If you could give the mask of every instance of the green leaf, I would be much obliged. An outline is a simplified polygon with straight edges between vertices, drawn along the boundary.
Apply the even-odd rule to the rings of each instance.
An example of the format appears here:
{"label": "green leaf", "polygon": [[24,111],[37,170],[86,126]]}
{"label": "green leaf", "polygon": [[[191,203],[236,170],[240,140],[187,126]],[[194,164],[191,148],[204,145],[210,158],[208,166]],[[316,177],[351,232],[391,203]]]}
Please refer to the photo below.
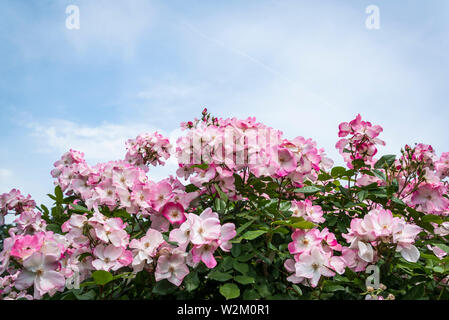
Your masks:
{"label": "green leaf", "polygon": [[291,217],[290,219],[283,221],[285,220],[280,220],[272,222],[273,225],[283,225],[299,229],[310,229],[315,227],[316,225],[313,223],[309,221],[304,220],[304,218],[300,217]]}
{"label": "green leaf", "polygon": [[221,213],[225,213],[226,209],[226,202],[220,198],[216,198],[215,201],[215,206],[216,212]]}
{"label": "green leaf", "polygon": [[46,206],[42,204],[41,207],[44,213],[44,215],[48,216],[49,214],[49,210]]}
{"label": "green leaf", "polygon": [[205,170],[210,166],[206,163],[202,163],[204,164],[196,164],[191,166],[191,168],[198,168],[204,170]]}
{"label": "green leaf", "polygon": [[285,212],[290,210],[291,206],[291,201],[281,201],[280,206],[280,211],[281,211]]}
{"label": "green leaf", "polygon": [[241,242],[243,239],[241,236],[239,237],[235,237],[231,240],[229,242],[233,244],[236,244],[241,243]]}
{"label": "green leaf", "polygon": [[332,177],[331,175],[326,172],[322,171],[323,172],[318,175],[318,180],[322,181],[326,181],[331,179]]}
{"label": "green leaf", "polygon": [[325,285],[324,290],[328,292],[343,291],[346,289],[343,286],[339,285]]}
{"label": "green leaf", "polygon": [[288,234],[291,232],[287,229],[282,227],[279,227],[275,228],[273,231],[272,229],[272,233]]}
{"label": "green leaf", "polygon": [[175,286],[165,279],[156,283],[153,288],[152,292],[155,294],[162,295],[166,295],[171,293],[175,291],[178,287]]}
{"label": "green leaf", "polygon": [[249,268],[248,264],[244,263],[241,263],[235,260],[233,263],[233,268],[241,273],[245,275],[249,270]]}
{"label": "green leaf", "polygon": [[268,283],[262,283],[255,287],[258,292],[262,297],[266,297],[270,295],[271,295],[270,289],[267,284]]}
{"label": "green leaf", "polygon": [[90,213],[91,211],[84,207],[80,205],[76,204],[70,204],[70,209],[76,212],[86,213]]}
{"label": "green leaf", "polygon": [[218,185],[218,184],[215,183],[214,186],[217,191],[219,195],[220,199],[222,199],[222,200],[227,202],[228,201],[228,197],[221,189]]}
{"label": "green leaf", "polygon": [[350,197],[350,195],[349,190],[344,187],[340,185],[339,188],[338,188],[345,197]]}
{"label": "green leaf", "polygon": [[442,218],[440,216],[429,214],[425,215],[420,219],[424,222],[431,222],[439,224],[442,224],[444,222]]}
{"label": "green leaf", "polygon": [[440,266],[435,266],[434,268],[433,266],[433,271],[437,272],[438,273],[442,273],[444,272],[444,268]]}
{"label": "green leaf", "polygon": [[70,196],[65,198],[64,197],[63,202],[65,204],[71,204],[79,197],[75,196]]}
{"label": "green leaf", "polygon": [[74,291],[72,291],[77,300],[94,300],[96,296],[96,292],[92,289],[82,294],[80,294]]}
{"label": "green leaf", "polygon": [[384,155],[375,163],[374,167],[375,169],[379,169],[384,168],[385,164],[388,167],[390,167],[394,162],[396,158],[396,156],[394,155]]}
{"label": "green leaf", "polygon": [[337,221],[337,217],[335,216],[328,216],[326,220],[327,220],[328,227],[329,226],[333,226],[335,225]]}
{"label": "green leaf", "polygon": [[120,210],[116,210],[113,212],[113,216],[115,217],[119,217],[123,219],[130,219],[133,217],[124,209],[118,209]]}
{"label": "green leaf", "polygon": [[424,253],[420,253],[420,257],[424,258],[425,259],[429,259],[434,261],[438,261],[439,263],[440,259],[434,255],[432,255]]}
{"label": "green leaf", "polygon": [[231,249],[231,253],[233,257],[238,257],[240,255],[241,251],[241,244],[234,244]]}
{"label": "green leaf", "polygon": [[86,281],[80,284],[80,288],[82,288],[86,286],[96,285],[97,284],[93,281]]}
{"label": "green leaf", "polygon": [[246,253],[248,254],[241,255],[236,259],[241,262],[246,262],[253,258],[254,256],[254,255],[250,253]]}
{"label": "green leaf", "polygon": [[386,177],[384,173],[382,171],[375,169],[371,172],[373,172],[375,176],[384,181],[386,181]]}
{"label": "green leaf", "polygon": [[255,300],[260,299],[260,295],[258,294],[256,290],[252,289],[246,289],[243,294],[243,299],[246,300]]}
{"label": "green leaf", "polygon": [[228,300],[228,299],[232,299],[236,298],[240,296],[240,291],[239,287],[235,284],[231,283],[228,283],[221,286],[220,286],[219,290],[222,295]]}
{"label": "green leaf", "polygon": [[299,296],[302,296],[303,294],[301,289],[298,285],[294,284],[292,284],[292,287]]}
{"label": "green leaf", "polygon": [[232,257],[228,256],[226,256],[220,264],[219,266],[220,270],[224,271],[228,271],[228,270],[232,269],[233,261],[235,260]]}
{"label": "green leaf", "polygon": [[249,227],[249,226],[255,222],[255,219],[252,220],[247,222],[238,228],[236,230],[236,235],[238,235],[243,231]]}
{"label": "green leaf", "polygon": [[314,193],[320,191],[321,191],[321,189],[317,187],[313,186],[304,186],[306,187],[298,188],[294,189],[294,192],[301,193]]}
{"label": "green leaf", "polygon": [[132,279],[136,277],[136,275],[131,272],[123,272],[125,273],[121,273],[117,275],[115,275],[113,276],[113,280],[120,279]]}
{"label": "green leaf", "polygon": [[357,196],[360,202],[363,202],[366,198],[368,194],[369,193],[365,190],[361,190],[361,191],[357,193]]}
{"label": "green leaf", "polygon": [[241,284],[245,285],[249,284],[253,284],[255,283],[255,279],[253,277],[241,275],[239,275],[234,277],[234,280],[240,283]]}
{"label": "green leaf", "polygon": [[293,227],[299,229],[311,229],[315,227],[316,225],[313,223],[309,221],[299,221],[301,222],[297,222],[290,225]]}
{"label": "green leaf", "polygon": [[405,206],[406,204],[400,199],[396,197],[392,196],[392,198],[391,198],[394,203]]}
{"label": "green leaf", "polygon": [[98,270],[94,272],[93,271],[92,276],[94,280],[97,285],[105,285],[111,281],[113,280],[113,276],[110,272],[102,270]]}
{"label": "green leaf", "polygon": [[187,291],[190,292],[198,288],[200,281],[198,275],[199,274],[195,271],[190,273],[185,277],[183,282],[185,285]]}
{"label": "green leaf", "polygon": [[346,209],[355,207],[356,205],[357,207],[357,204],[353,202],[347,202],[349,203],[345,204],[344,208]]}
{"label": "green leaf", "polygon": [[331,173],[332,177],[336,178],[344,175],[346,171],[347,170],[343,167],[339,166],[332,168]]}
{"label": "green leaf", "polygon": [[424,295],[425,291],[425,284],[419,284],[421,285],[413,286],[404,297],[403,299],[408,300],[415,300],[420,298]]}
{"label": "green leaf", "polygon": [[61,188],[58,184],[58,186],[56,186],[54,192],[55,192],[56,200],[57,203],[62,203],[63,201],[63,193]]}
{"label": "green leaf", "polygon": [[359,169],[367,166],[364,161],[363,159],[356,159],[352,161],[352,164],[355,170],[358,170]]}
{"label": "green leaf", "polygon": [[198,190],[199,190],[199,188],[192,184],[188,184],[190,185],[186,185],[185,190],[188,193],[194,192]]}
{"label": "green leaf", "polygon": [[60,226],[57,224],[48,224],[46,228],[47,230],[52,231],[55,233],[62,233]]}
{"label": "green leaf", "polygon": [[243,239],[249,240],[253,240],[262,235],[268,232],[264,230],[255,230],[253,231],[249,231],[245,232],[242,236]]}
{"label": "green leaf", "polygon": [[370,195],[373,195],[377,197],[383,198],[387,198],[386,190],[383,188],[378,189],[380,190],[375,190],[370,192]]}
{"label": "green leaf", "polygon": [[52,199],[52,200],[56,201],[57,199],[54,195],[48,194],[46,195]]}
{"label": "green leaf", "polygon": [[233,276],[228,273],[218,272],[220,271],[215,270],[208,274],[208,279],[210,279],[223,282],[230,280],[232,277]]}

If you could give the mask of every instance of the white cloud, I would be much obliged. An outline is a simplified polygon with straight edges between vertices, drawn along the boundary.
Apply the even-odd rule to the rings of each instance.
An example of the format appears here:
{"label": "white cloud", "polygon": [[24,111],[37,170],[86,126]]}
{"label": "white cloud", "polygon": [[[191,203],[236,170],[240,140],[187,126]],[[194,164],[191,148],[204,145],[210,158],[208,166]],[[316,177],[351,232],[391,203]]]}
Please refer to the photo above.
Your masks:
{"label": "white cloud", "polygon": [[[177,138],[183,134],[180,128],[167,133],[160,129],[154,128],[142,123],[116,124],[103,123],[97,126],[88,126],[65,120],[59,119],[54,119],[44,124],[31,123],[27,125],[30,130],[30,134],[35,140],[35,144],[37,152],[55,154],[56,159],[70,149],[78,150],[85,154],[85,159],[91,164],[113,160],[123,159],[126,152],[125,143],[129,138],[134,138],[140,133],[157,131],[163,135],[169,138],[170,142],[175,145]],[[152,180],[159,180],[165,178],[170,174],[175,174],[178,165],[175,157],[170,157],[166,162],[166,166],[153,168],[151,166],[149,175]]]}
{"label": "white cloud", "polygon": [[100,162],[121,159],[125,156],[125,142],[141,133],[155,131],[147,125],[137,123],[123,124],[117,124],[103,123],[97,126],[89,126],[61,119],[54,119],[47,122],[44,125],[35,123],[27,125],[31,130],[31,135],[35,137],[37,150],[41,152],[57,152],[61,154],[71,149],[78,150],[84,152],[86,160]]}
{"label": "white cloud", "polygon": [[12,176],[12,171],[8,170],[9,169],[0,168],[0,181],[4,181],[3,180],[8,178]]}

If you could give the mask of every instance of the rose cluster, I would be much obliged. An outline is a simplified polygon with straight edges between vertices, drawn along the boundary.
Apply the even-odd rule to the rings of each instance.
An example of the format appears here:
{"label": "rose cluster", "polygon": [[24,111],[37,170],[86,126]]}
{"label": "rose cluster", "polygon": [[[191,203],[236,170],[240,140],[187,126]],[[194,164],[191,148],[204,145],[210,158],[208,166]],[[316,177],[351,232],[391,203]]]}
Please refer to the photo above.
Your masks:
{"label": "rose cluster", "polygon": [[[185,126],[188,130],[186,135],[179,138],[177,142],[176,154],[180,168],[177,172],[178,176],[186,179],[190,177],[190,182],[196,186],[201,188],[205,183],[216,184],[231,197],[236,201],[234,174],[238,174],[244,179],[251,174],[257,177],[272,177],[276,179],[290,179],[296,186],[301,186],[305,180],[316,181],[320,170],[328,170],[333,164],[332,160],[327,157],[323,149],[318,149],[315,140],[298,137],[292,140],[284,139],[282,132],[257,122],[254,118],[249,117],[245,121],[234,118],[228,119],[214,118],[214,121],[197,121],[193,124]],[[206,165],[206,169],[201,165]]]}
{"label": "rose cluster", "polygon": [[[56,183],[68,194],[74,194],[80,197],[89,209],[97,209],[102,206],[107,206],[110,210],[123,209],[127,212],[139,216],[150,216],[160,224],[162,229],[167,228],[168,222],[163,215],[164,211],[163,206],[171,203],[179,205],[183,214],[184,210],[197,195],[196,193],[186,193],[184,185],[176,178],[170,177],[158,182],[150,181],[142,169],[122,160],[98,164],[92,167],[87,164],[81,155],[72,150],[63,156],[61,160],[55,163],[55,168],[52,172],[53,177],[57,179]],[[76,161],[72,160],[76,154]]]}
{"label": "rose cluster", "polygon": [[[400,157],[389,156],[376,160],[377,147],[386,143],[378,138],[383,128],[363,120],[359,114],[353,121],[340,123],[336,147],[342,155],[348,169],[340,167],[330,171],[333,163],[315,141],[301,137],[289,139],[283,137],[283,133],[258,122],[252,117],[243,120],[234,118],[225,119],[212,117],[205,108],[201,118],[182,124],[186,134],[178,139],[175,151],[179,166],[176,175],[157,181],[150,180],[148,166],[162,165],[170,157],[171,145],[168,139],[157,133],[140,135],[126,143],[125,159],[92,165],[86,163],[83,152],[69,150],[55,163],[51,174],[55,181],[55,206],[50,212],[45,206],[37,207],[30,195],[25,197],[16,189],[0,195],[0,225],[3,236],[0,257],[0,292],[2,299],[39,299],[62,292],[81,282],[89,282],[96,272],[112,274],[114,280],[126,276],[146,275],[152,285],[168,281],[185,293],[185,282],[203,272],[215,272],[220,281],[230,278],[243,285],[256,284],[256,272],[263,272],[263,278],[272,277],[267,268],[284,266],[288,273],[283,279],[285,285],[300,284],[311,290],[321,289],[325,279],[350,272],[362,273],[369,265],[393,259],[403,259],[416,265],[432,252],[434,262],[448,255],[443,242],[449,234],[449,191],[447,179],[449,175],[449,152],[438,157],[430,145],[405,146]],[[8,213],[16,216],[12,225],[4,225],[3,220]],[[366,297],[381,297],[372,289]],[[249,254],[240,254],[240,250],[254,250]],[[241,268],[242,261],[248,264],[248,268]]]}
{"label": "rose cluster", "polygon": [[369,165],[373,164],[374,160],[373,157],[376,155],[377,151],[376,145],[385,145],[384,141],[377,138],[383,130],[381,126],[377,125],[373,125],[369,122],[363,121],[359,113],[356,118],[348,123],[344,122],[339,125],[339,130],[338,137],[348,137],[339,140],[336,145],[337,148],[350,168],[353,166],[352,162],[359,159],[364,161],[365,164]]}
{"label": "rose cluster", "polygon": [[35,209],[36,203],[31,199],[31,195],[26,196],[26,197],[21,194],[19,190],[13,188],[9,193],[5,193],[0,195],[0,225],[4,225],[4,217],[8,212],[12,211],[17,214],[21,214],[23,212]]}
{"label": "rose cluster", "polygon": [[342,235],[350,245],[349,249],[354,250],[359,258],[367,263],[371,263],[377,259],[378,251],[384,245],[391,245],[395,246],[395,250],[400,253],[405,260],[412,262],[416,262],[420,255],[418,249],[413,245],[416,237],[422,230],[419,226],[406,222],[403,218],[393,217],[391,211],[380,208],[372,210],[362,218],[356,218],[352,219],[348,233]]}
{"label": "rose cluster", "polygon": [[176,242],[181,246],[186,247],[189,243],[192,245],[191,254],[193,262],[197,263],[201,261],[209,268],[214,268],[217,263],[213,255],[213,254],[218,247],[228,253],[233,245],[229,241],[236,236],[235,225],[232,223],[220,224],[219,215],[211,210],[209,207],[198,216],[198,215],[192,213],[188,214],[186,221],[181,224],[179,228],[175,229],[170,232],[170,241]]}
{"label": "rose cluster", "polygon": [[343,275],[346,265],[345,259],[341,256],[334,255],[334,251],[338,252],[342,250],[342,246],[337,241],[334,234],[330,232],[326,227],[323,230],[313,229],[306,231],[299,229],[295,230],[292,235],[292,242],[289,243],[288,248],[289,251],[295,258],[286,260],[284,265],[287,271],[293,274],[286,279],[294,283],[300,283],[307,286],[315,287],[322,276],[331,277],[337,273]]}
{"label": "rose cluster", "polygon": [[169,140],[155,131],[154,133],[149,133],[141,134],[134,139],[129,139],[126,144],[127,152],[125,156],[125,160],[134,165],[141,168],[146,171],[148,171],[148,165],[164,165],[165,163],[163,159],[167,160],[170,156],[171,147]]}

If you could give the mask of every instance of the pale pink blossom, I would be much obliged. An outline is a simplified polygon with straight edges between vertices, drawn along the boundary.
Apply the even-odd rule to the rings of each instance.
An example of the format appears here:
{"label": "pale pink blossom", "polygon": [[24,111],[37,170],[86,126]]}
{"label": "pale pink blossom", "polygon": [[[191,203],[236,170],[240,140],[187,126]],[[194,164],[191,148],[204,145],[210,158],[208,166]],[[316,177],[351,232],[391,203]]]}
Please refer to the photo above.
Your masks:
{"label": "pale pink blossom", "polygon": [[34,285],[34,298],[38,299],[45,294],[48,293],[52,296],[56,291],[64,289],[65,283],[65,277],[60,273],[56,271],[58,267],[58,257],[51,255],[46,255],[40,252],[35,252],[23,261],[24,270],[19,275],[15,283],[15,287],[20,290],[24,290],[33,285]]}

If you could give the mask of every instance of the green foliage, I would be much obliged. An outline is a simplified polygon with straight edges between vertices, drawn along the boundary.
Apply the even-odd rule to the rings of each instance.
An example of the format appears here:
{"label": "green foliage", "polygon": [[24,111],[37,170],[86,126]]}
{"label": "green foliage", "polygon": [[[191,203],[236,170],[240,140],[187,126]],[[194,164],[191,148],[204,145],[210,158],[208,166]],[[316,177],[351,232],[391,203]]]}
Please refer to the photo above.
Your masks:
{"label": "green foliage", "polygon": [[108,283],[113,280],[113,276],[110,272],[101,270],[97,270],[92,273],[92,276],[94,280],[95,284],[102,286],[107,284]]}
{"label": "green foliage", "polygon": [[240,296],[240,290],[238,286],[236,284],[232,283],[227,283],[223,285],[221,285],[219,290],[222,295],[228,300],[228,299],[232,299],[236,298]]}

